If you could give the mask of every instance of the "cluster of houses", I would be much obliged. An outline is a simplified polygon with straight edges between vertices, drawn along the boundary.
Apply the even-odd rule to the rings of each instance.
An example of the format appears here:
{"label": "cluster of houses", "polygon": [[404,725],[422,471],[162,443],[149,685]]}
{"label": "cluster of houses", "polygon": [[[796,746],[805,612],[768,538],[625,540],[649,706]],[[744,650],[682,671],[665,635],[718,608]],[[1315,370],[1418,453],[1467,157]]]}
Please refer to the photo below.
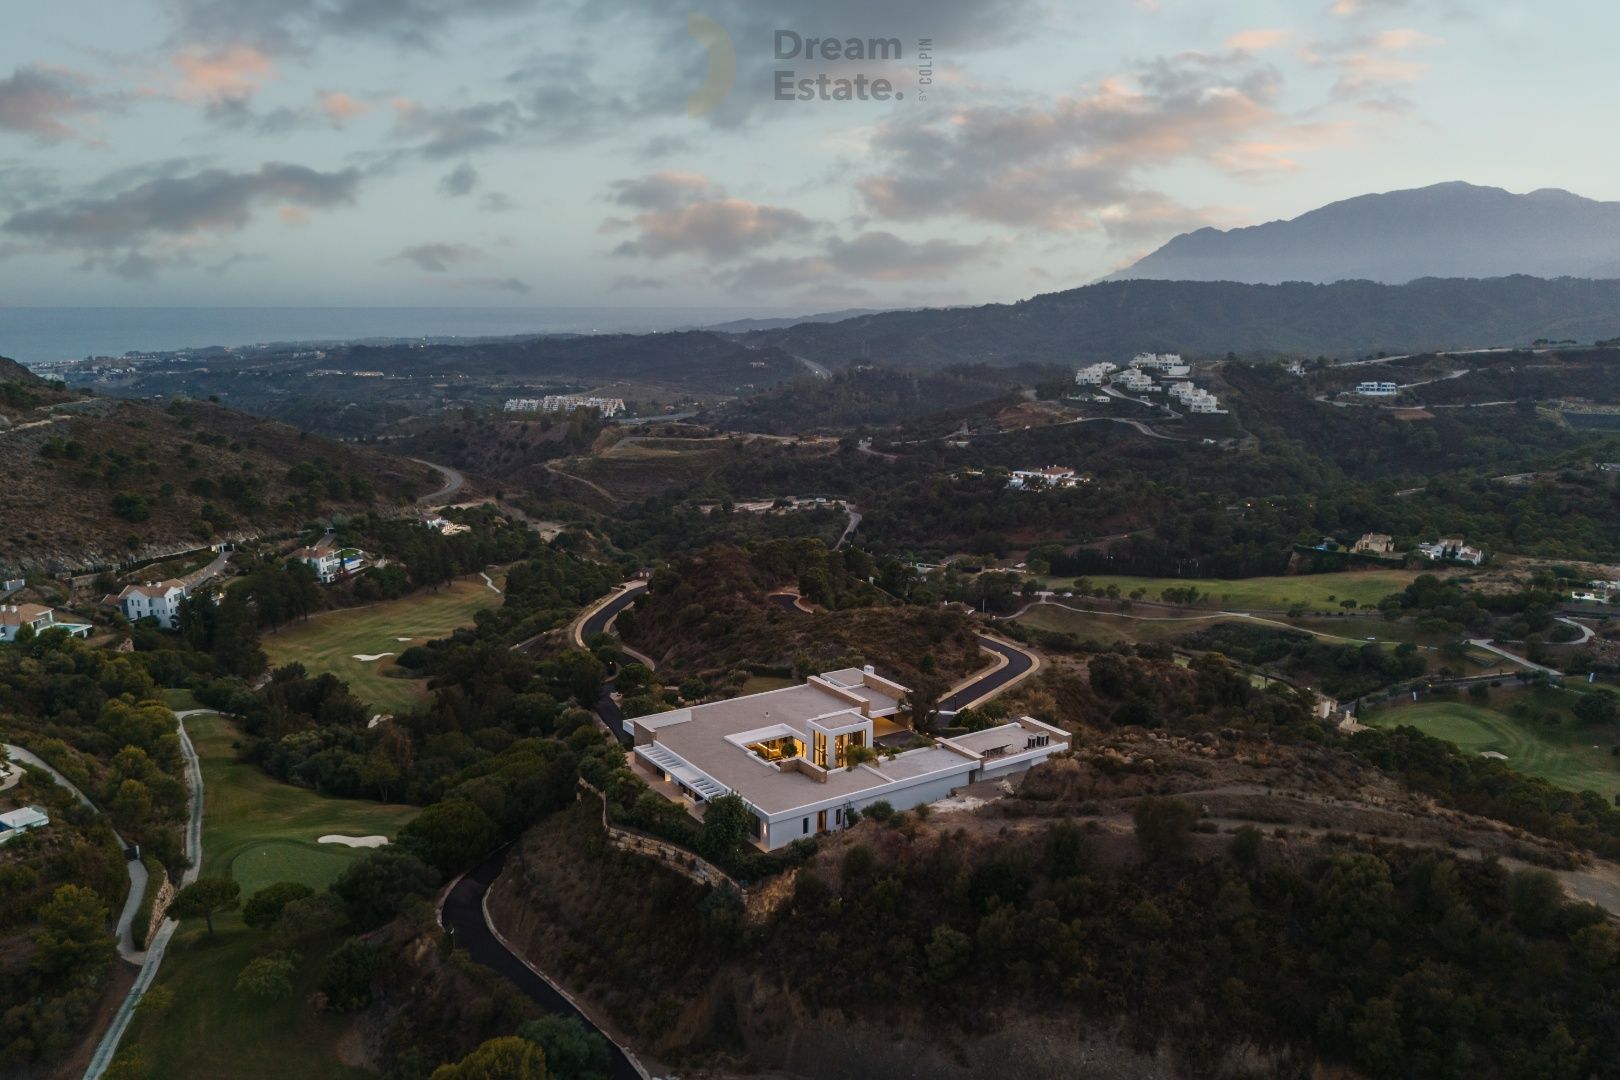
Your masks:
{"label": "cluster of houses", "polygon": [[1032,491],[1071,489],[1090,479],[1080,476],[1074,469],[1055,465],[1050,465],[1043,468],[1011,471],[1007,484],[1008,489]]}
{"label": "cluster of houses", "polygon": [[504,405],[504,411],[510,412],[571,413],[580,409],[595,409],[605,417],[614,417],[626,409],[623,399],[578,395],[549,395],[542,398],[509,398]]}
{"label": "cluster of houses", "polygon": [[1134,394],[1166,392],[1193,413],[1214,414],[1223,412],[1215,395],[1189,382],[1191,368],[1178,353],[1143,353],[1135,356],[1122,371],[1118,365],[1106,362],[1095,363],[1076,370],[1075,384],[1094,386],[1111,385],[1124,392]]}
{"label": "cluster of houses", "polygon": [[803,837],[845,828],[878,801],[900,811],[941,799],[967,784],[1015,775],[1069,748],[1070,736],[1059,728],[1026,715],[989,729],[935,740],[930,745],[891,755],[877,754],[876,726],[906,710],[907,687],[880,676],[869,666],[822,673],[797,686],[633,718],[627,722],[634,744],[632,762],[660,794],[695,811],[716,798],[735,793],[749,809],[751,838],[760,849],[775,850]]}

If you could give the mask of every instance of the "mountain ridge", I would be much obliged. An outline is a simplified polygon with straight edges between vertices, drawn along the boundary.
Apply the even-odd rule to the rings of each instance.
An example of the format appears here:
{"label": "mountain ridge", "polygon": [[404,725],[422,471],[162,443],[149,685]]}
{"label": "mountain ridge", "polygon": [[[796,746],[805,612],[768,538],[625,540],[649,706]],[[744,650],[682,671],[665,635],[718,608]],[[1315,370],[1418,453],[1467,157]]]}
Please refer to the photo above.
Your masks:
{"label": "mountain ridge", "polygon": [[1520,274],[1543,277],[1620,278],[1620,203],[1594,200],[1557,188],[1542,188],[1522,194],[1454,180],[1426,187],[1365,194],[1333,202],[1294,217],[1225,230],[1209,227],[1182,234],[1103,281],[1148,279],[1214,281],[1269,284],[1299,281],[1321,283],[1363,279],[1400,285],[1426,277],[1496,278]]}

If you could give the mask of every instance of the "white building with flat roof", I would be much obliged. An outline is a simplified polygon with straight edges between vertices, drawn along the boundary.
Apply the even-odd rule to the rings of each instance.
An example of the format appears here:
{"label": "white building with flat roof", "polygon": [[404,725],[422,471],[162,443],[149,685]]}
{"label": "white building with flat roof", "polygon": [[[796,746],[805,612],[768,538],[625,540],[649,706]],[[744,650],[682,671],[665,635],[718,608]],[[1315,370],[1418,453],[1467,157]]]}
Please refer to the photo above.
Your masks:
{"label": "white building with flat roof", "polygon": [[1106,382],[1108,377],[1119,369],[1116,364],[1101,362],[1077,369],[1075,376],[1075,382],[1079,385],[1101,385]]}
{"label": "white building with flat roof", "polygon": [[900,714],[908,689],[865,668],[844,669],[814,676],[798,686],[634,718],[626,722],[634,740],[633,764],[642,773],[671,785],[681,800],[694,805],[736,793],[752,812],[752,841],[770,851],[800,838],[847,827],[856,813],[882,800],[898,811],[940,799],[968,783],[1017,773],[1068,748],[1070,736],[1061,729],[1028,717],[891,756],[851,754],[855,747],[874,747],[874,721]]}
{"label": "white building with flat roof", "polygon": [[1399,391],[1397,384],[1390,381],[1364,381],[1358,384],[1355,392],[1360,396],[1375,397],[1396,396]]}

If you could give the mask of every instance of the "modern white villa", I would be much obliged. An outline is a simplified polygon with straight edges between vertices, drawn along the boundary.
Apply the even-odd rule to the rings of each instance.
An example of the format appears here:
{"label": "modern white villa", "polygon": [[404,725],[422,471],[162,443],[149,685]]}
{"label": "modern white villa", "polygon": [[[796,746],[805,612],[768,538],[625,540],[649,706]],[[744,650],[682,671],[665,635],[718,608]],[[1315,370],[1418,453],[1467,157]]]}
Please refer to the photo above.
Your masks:
{"label": "modern white villa", "polygon": [[844,828],[852,814],[882,800],[898,811],[938,800],[971,783],[1018,773],[1068,748],[1070,736],[1061,729],[1026,716],[987,730],[936,740],[933,745],[888,756],[850,753],[856,747],[874,747],[874,722],[902,713],[907,688],[877,675],[871,667],[844,669],[813,676],[801,685],[627,720],[634,741],[633,766],[690,807],[735,792],[751,809],[753,842],[765,850],[777,849],[803,837]]}
{"label": "modern white villa", "polygon": [[37,634],[52,629],[66,630],[71,637],[88,637],[93,628],[90,624],[57,622],[55,618],[54,609],[36,604],[17,604],[13,605],[0,605],[0,641],[13,642],[23,626],[28,626]]}
{"label": "modern white villa", "polygon": [[127,586],[114,597],[109,598],[132,623],[144,618],[153,618],[162,629],[175,630],[181,601],[189,595],[189,587],[181,579],[170,579],[165,581]]}

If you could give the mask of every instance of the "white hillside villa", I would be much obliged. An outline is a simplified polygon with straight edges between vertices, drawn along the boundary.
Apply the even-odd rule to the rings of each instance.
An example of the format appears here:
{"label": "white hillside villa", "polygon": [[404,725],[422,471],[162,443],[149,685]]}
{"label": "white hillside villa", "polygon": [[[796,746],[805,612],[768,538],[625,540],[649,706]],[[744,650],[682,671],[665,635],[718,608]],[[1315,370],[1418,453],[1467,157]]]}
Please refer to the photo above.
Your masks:
{"label": "white hillside villa", "polygon": [[899,811],[937,800],[968,784],[1021,772],[1068,748],[1070,736],[1059,728],[1028,717],[890,756],[852,755],[852,749],[874,747],[874,721],[899,714],[908,689],[867,669],[849,668],[813,676],[801,685],[627,720],[634,742],[633,765],[668,788],[665,793],[691,806],[735,792],[751,810],[753,840],[761,849],[774,850],[802,837],[847,827],[854,813],[882,800]]}
{"label": "white hillside villa", "polygon": [[144,618],[153,618],[162,629],[175,630],[181,600],[189,596],[189,590],[185,583],[177,578],[163,581],[127,586],[114,597],[109,598],[132,624]]}
{"label": "white hillside villa", "polygon": [[1084,480],[1071,468],[1053,465],[1033,470],[1012,470],[1006,487],[1017,490],[1071,489],[1075,487]]}
{"label": "white hillside villa", "polygon": [[54,609],[36,604],[18,604],[14,605],[0,605],[0,641],[13,641],[24,626],[28,626],[37,634],[52,629],[64,629],[73,637],[88,637],[92,629],[92,625],[77,623],[60,623],[55,620]]}
{"label": "white hillside villa", "polygon": [[333,534],[327,533],[312,546],[299,548],[292,552],[290,559],[302,562],[311,567],[320,583],[329,584],[339,579],[359,572],[371,564],[365,551],[353,547],[338,548]]}

